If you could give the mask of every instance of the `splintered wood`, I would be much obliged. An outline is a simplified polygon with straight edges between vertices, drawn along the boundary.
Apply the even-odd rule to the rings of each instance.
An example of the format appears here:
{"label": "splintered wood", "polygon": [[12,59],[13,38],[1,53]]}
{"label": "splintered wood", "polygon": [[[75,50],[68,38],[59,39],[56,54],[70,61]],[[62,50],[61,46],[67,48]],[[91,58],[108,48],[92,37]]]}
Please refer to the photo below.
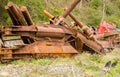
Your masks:
{"label": "splintered wood", "polygon": [[[5,8],[8,11],[8,13],[13,23],[13,25],[20,26],[20,25],[24,25],[25,26],[25,25],[33,25],[33,21],[32,21],[31,17],[27,9],[25,6],[22,7],[21,8],[17,6],[17,5],[11,2],[10,2],[5,6]],[[25,21],[27,21],[25,22]],[[26,23],[27,22],[27,23]]]}

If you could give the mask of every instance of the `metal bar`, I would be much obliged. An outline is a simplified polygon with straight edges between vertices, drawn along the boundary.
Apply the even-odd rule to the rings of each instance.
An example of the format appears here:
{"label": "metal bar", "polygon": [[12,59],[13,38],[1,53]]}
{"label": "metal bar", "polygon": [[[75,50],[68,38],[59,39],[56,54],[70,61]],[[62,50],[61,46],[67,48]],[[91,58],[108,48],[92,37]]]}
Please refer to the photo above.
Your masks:
{"label": "metal bar", "polygon": [[12,12],[8,6],[5,6],[5,8],[7,11],[14,25],[19,25],[18,21],[17,20]]}
{"label": "metal bar", "polygon": [[90,29],[86,26],[76,18],[75,17],[71,12],[69,15],[79,26],[89,38],[90,37],[94,34],[89,30]]}
{"label": "metal bar", "polygon": [[47,11],[45,10],[43,10],[44,14],[50,18],[51,19],[55,17]]}
{"label": "metal bar", "polygon": [[23,14],[26,21],[28,25],[33,25],[34,24],[30,15],[26,7],[24,6],[22,7],[21,8],[22,14]]}
{"label": "metal bar", "polygon": [[81,0],[74,0],[73,2],[68,8],[61,16],[65,18],[68,16],[66,15],[70,15],[69,14],[76,6]]}
{"label": "metal bar", "polygon": [[64,13],[57,18],[59,20],[55,20],[57,21],[53,24],[58,25],[65,19],[63,18],[66,18],[69,14],[76,6],[80,1],[81,0],[74,0],[73,2]]}
{"label": "metal bar", "polygon": [[11,2],[9,2],[7,6],[8,6],[18,21],[20,25],[26,25],[24,21],[24,17],[23,16],[20,12],[21,11],[17,11],[21,9],[17,9],[19,8],[15,6],[16,5]]}

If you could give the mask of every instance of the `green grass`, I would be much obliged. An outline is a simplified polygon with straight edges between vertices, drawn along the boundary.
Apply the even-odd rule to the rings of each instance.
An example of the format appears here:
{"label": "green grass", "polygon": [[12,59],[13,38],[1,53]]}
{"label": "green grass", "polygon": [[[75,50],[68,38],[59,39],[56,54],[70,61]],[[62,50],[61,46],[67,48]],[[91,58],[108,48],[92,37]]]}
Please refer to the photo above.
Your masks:
{"label": "green grass", "polygon": [[[5,5],[10,1],[11,1],[18,5],[19,6],[27,6],[28,9],[33,20],[35,24],[43,23],[44,22],[48,22],[49,20],[50,19],[43,14],[43,10],[45,9],[55,16],[59,16],[60,15],[64,12],[64,8],[69,6],[72,2],[74,0],[58,0],[60,1],[54,0],[50,0],[50,1],[48,0],[48,3],[45,2],[45,0],[0,0],[0,25],[8,25],[12,23],[10,18],[7,13],[7,12],[4,8]],[[103,4],[102,0],[90,0],[92,1],[88,2],[83,1],[83,5],[81,8],[79,3],[76,8],[72,11],[73,15],[74,13],[77,19],[78,19],[89,26],[99,26],[102,16],[102,10]],[[105,19],[106,21],[115,23],[118,26],[120,26],[120,21],[119,23],[120,19],[119,20],[120,16],[120,8],[119,6],[120,0],[113,0],[111,1],[107,1],[106,6],[106,10]],[[66,22],[70,24],[70,23],[72,20],[68,17],[67,16]]]}
{"label": "green grass", "polygon": [[[94,54],[92,55],[88,53],[85,53],[79,54],[72,58],[48,58],[35,60],[35,59],[29,61],[27,60],[17,60],[10,63],[8,63],[8,65],[11,64],[22,66],[27,64],[28,65],[32,66],[36,65],[43,66],[43,67],[46,66],[55,66],[60,64],[64,65],[68,64],[69,65],[73,65],[81,71],[84,72],[81,74],[86,75],[86,74],[89,75],[93,75],[93,77],[119,77],[120,75],[120,58],[119,53],[120,55],[119,49],[115,49],[115,50],[111,52],[106,54],[107,55],[101,56],[97,54]],[[117,60],[118,62],[117,66],[113,67],[112,69],[112,66],[110,71],[109,69],[109,71],[105,73],[103,70],[106,63],[106,62],[111,61],[112,63]],[[38,72],[41,73],[42,75],[42,73],[46,74],[46,71],[42,71]],[[31,72],[35,72],[34,70]]]}

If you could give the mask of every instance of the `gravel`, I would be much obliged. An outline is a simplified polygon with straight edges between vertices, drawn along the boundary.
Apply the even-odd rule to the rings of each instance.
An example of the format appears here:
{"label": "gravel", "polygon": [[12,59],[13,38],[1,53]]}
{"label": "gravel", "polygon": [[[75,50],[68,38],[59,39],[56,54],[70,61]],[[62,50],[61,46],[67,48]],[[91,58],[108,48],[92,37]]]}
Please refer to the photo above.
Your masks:
{"label": "gravel", "polygon": [[81,77],[81,73],[80,69],[79,69],[73,65],[71,64],[64,64],[52,65],[48,65],[42,66],[37,64],[31,65],[33,64],[25,64],[21,65],[17,64],[16,65],[14,64],[10,64],[8,65],[0,66],[0,77]]}

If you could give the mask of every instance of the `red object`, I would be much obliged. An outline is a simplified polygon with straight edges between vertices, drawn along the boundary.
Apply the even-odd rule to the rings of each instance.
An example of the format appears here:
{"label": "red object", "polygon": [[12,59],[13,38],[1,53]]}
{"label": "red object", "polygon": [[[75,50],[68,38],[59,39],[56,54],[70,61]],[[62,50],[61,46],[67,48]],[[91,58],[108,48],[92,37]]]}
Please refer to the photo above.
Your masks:
{"label": "red object", "polygon": [[109,22],[105,21],[98,27],[97,33],[100,34],[109,32],[113,32],[116,28],[116,25],[113,23],[112,22],[108,23]]}

